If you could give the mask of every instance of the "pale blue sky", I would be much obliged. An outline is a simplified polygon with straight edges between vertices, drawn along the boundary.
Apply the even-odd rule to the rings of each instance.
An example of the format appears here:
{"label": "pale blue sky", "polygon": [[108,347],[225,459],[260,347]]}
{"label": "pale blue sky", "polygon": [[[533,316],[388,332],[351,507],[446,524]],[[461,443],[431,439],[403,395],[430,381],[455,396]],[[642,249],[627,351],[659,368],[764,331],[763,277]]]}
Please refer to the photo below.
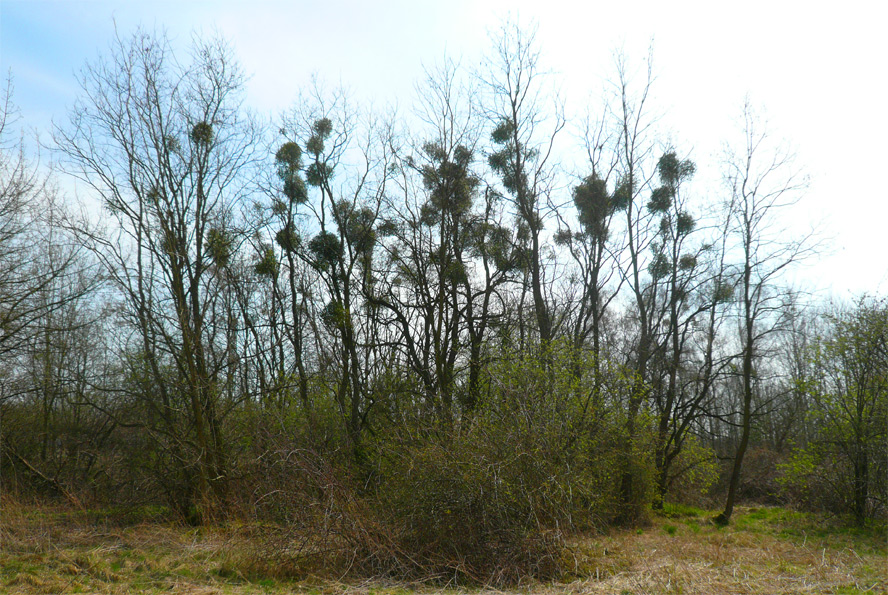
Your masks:
{"label": "pale blue sky", "polygon": [[794,215],[797,224],[824,219],[835,231],[834,255],[823,257],[808,275],[809,282],[845,298],[849,291],[888,292],[888,192],[881,179],[886,163],[888,38],[883,31],[888,15],[878,2],[859,0],[834,3],[771,1],[723,2],[435,1],[218,1],[0,0],[0,68],[12,71],[22,123],[46,135],[51,117],[60,120],[78,92],[74,72],[109,47],[115,24],[124,35],[139,24],[164,28],[184,47],[194,30],[218,31],[231,40],[250,79],[249,98],[255,108],[272,116],[287,108],[314,71],[382,104],[397,102],[406,107],[423,67],[447,53],[473,65],[487,46],[487,33],[509,15],[538,23],[544,63],[561,74],[568,109],[580,113],[585,103],[593,103],[612,62],[612,51],[620,47],[639,59],[654,38],[657,110],[664,113],[663,125],[702,167],[710,167],[748,92],[754,102],[765,106],[776,133],[790,140],[813,181],[803,208]]}

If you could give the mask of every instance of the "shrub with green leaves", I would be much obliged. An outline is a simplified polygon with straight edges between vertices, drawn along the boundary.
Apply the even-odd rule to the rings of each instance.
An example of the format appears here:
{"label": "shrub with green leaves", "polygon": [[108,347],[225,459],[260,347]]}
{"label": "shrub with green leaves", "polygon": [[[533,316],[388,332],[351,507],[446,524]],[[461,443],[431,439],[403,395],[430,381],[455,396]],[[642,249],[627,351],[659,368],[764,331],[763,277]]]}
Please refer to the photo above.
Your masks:
{"label": "shrub with green leaves", "polygon": [[781,467],[781,482],[787,495],[804,505],[851,513],[856,523],[862,526],[871,518],[885,518],[888,508],[888,349],[888,301],[862,297],[853,307],[845,307],[825,316],[827,327],[810,347],[808,356],[816,374],[800,385],[810,402],[808,421],[814,430],[812,438],[797,447],[789,462]]}

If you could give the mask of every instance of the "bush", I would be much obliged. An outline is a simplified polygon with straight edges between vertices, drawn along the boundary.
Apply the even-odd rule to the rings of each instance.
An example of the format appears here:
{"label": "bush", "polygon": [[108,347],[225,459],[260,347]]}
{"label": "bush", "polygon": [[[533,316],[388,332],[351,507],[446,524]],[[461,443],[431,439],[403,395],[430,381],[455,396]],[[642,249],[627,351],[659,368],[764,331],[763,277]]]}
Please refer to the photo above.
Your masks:
{"label": "bush", "polygon": [[626,391],[619,374],[609,372],[602,382],[602,398],[593,398],[591,378],[577,372],[592,369],[577,353],[557,344],[551,349],[531,355],[505,352],[495,358],[484,381],[484,399],[450,425],[436,422],[425,407],[401,407],[399,415],[379,420],[356,458],[332,404],[309,415],[297,407],[270,408],[240,417],[249,427],[236,433],[252,440],[240,449],[247,464],[241,466],[240,500],[251,502],[254,515],[285,528],[267,533],[265,546],[256,556],[262,571],[292,576],[352,574],[418,580],[436,580],[466,584],[513,584],[529,578],[556,579],[567,570],[566,537],[572,533],[606,528],[625,508],[620,501],[620,480],[627,464],[638,486],[632,505],[640,510],[649,505],[653,474],[651,421],[640,414],[637,435],[631,443],[624,438],[625,421],[617,395]]}
{"label": "bush", "polygon": [[402,550],[412,552],[412,561],[420,574],[497,584],[515,582],[525,577],[552,578],[561,574],[566,534],[604,527],[614,516],[617,506],[620,455],[613,439],[615,415],[603,409],[596,411],[588,406],[589,387],[575,375],[576,360],[569,350],[556,348],[531,358],[504,354],[492,368],[486,399],[472,417],[465,417],[453,434],[431,430],[416,432],[413,440],[379,442],[378,502],[397,531]]}
{"label": "bush", "polygon": [[453,440],[429,440],[426,444],[402,451],[394,456],[385,472],[386,480],[380,487],[380,504],[388,513],[390,524],[399,527],[399,540],[404,550],[412,552],[414,571],[427,576],[451,577],[481,583],[514,582],[525,576],[549,577],[556,574],[562,543],[562,534],[552,517],[558,515],[561,498],[559,478],[540,477],[546,462],[522,450],[510,451],[510,439],[499,440],[496,432],[481,424]]}
{"label": "bush", "polygon": [[[780,488],[780,494],[789,503],[804,510],[842,513],[852,515],[854,511],[854,475],[846,458],[817,444],[809,444],[807,448],[799,448],[793,451],[787,462],[779,465],[777,482]],[[886,508],[884,466],[881,470],[877,463],[873,477],[873,486],[867,505],[867,518],[884,521],[888,515]]]}
{"label": "bush", "polygon": [[672,464],[672,471],[668,488],[668,496],[671,501],[686,505],[699,506],[708,504],[706,497],[718,478],[718,462],[716,453],[710,448],[702,444],[696,437],[691,435],[686,438],[681,451]]}

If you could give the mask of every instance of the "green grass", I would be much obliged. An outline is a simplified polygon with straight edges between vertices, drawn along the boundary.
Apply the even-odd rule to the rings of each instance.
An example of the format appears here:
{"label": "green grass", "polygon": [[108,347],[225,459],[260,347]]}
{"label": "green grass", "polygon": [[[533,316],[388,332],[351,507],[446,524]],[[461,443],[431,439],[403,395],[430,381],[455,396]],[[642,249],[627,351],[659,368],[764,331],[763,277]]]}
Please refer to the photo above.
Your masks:
{"label": "green grass", "polygon": [[712,514],[700,508],[676,503],[665,503],[662,510],[658,513],[664,517],[672,519],[699,518]]}
{"label": "green grass", "polygon": [[832,516],[818,515],[776,507],[751,508],[743,514],[734,516],[734,528],[752,533],[777,536],[792,542],[813,543],[820,547],[835,549],[853,548],[857,551],[876,553],[885,551],[888,533],[885,524],[875,524],[862,528],[849,525],[848,520]]}

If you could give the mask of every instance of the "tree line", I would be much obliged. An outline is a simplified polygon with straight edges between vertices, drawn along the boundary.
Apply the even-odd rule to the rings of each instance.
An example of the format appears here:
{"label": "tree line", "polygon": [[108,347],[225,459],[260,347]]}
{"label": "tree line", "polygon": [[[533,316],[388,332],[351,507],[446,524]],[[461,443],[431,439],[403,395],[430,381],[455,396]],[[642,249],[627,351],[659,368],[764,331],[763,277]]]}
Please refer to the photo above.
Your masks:
{"label": "tree line", "polygon": [[[239,513],[286,521],[292,540],[309,538],[363,552],[366,565],[408,573],[427,568],[485,578],[508,562],[519,572],[545,573],[556,535],[638,521],[668,501],[719,502],[718,522],[728,523],[737,498],[771,499],[850,514],[859,524],[885,516],[888,302],[875,296],[832,307],[790,289],[786,272],[817,253],[817,238],[789,234],[783,225],[804,193],[806,180],[747,103],[738,142],[727,145],[718,187],[701,188],[694,159],[658,134],[650,103],[654,77],[648,60],[639,76],[621,56],[600,102],[581,123],[569,120],[550,88],[532,32],[505,25],[477,73],[448,60],[427,72],[408,114],[371,111],[342,90],[315,83],[270,125],[244,107],[245,77],[229,46],[219,38],[196,39],[185,62],[162,34],[138,30],[80,73],[81,96],[53,132],[57,171],[44,176],[7,133],[0,160],[0,466],[3,491],[23,497],[63,496],[79,507],[92,502],[162,503],[187,522],[211,523]],[[76,212],[54,179],[74,178],[101,206]],[[7,90],[2,131],[14,113]]]}

